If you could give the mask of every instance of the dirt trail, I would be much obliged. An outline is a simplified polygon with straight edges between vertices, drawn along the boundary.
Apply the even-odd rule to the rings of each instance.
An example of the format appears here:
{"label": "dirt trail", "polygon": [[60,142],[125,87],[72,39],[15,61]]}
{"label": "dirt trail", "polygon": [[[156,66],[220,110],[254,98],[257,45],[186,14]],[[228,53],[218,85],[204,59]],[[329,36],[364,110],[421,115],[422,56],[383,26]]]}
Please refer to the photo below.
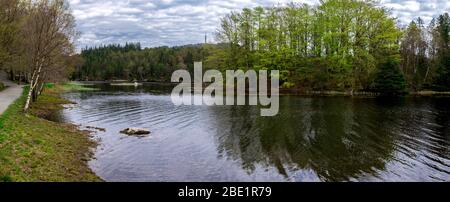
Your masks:
{"label": "dirt trail", "polygon": [[2,82],[7,88],[2,91],[0,91],[0,115],[7,109],[9,105],[13,103],[15,100],[21,96],[23,90],[22,87],[24,86],[20,86],[8,80],[7,77],[6,73],[0,70],[0,82]]}

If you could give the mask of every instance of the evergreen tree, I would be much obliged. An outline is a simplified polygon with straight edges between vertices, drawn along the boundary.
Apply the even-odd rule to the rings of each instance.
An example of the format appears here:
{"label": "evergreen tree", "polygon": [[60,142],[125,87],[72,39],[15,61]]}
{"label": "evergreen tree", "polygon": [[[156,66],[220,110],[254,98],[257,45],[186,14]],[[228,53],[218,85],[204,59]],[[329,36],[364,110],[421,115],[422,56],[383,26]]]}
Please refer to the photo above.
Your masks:
{"label": "evergreen tree", "polygon": [[374,81],[374,90],[384,95],[399,95],[405,93],[406,85],[406,81],[404,76],[399,67],[400,67],[399,63],[394,59],[390,59],[381,64],[378,72]]}
{"label": "evergreen tree", "polygon": [[439,16],[438,20],[438,24],[436,28],[438,40],[439,42],[437,50],[437,72],[435,80],[435,89],[437,90],[446,91],[450,90],[450,18],[447,12],[444,14]]}
{"label": "evergreen tree", "polygon": [[[85,62],[72,77],[84,80],[102,80],[121,79],[151,81],[169,81],[172,72],[178,69],[188,69],[192,74],[194,61],[204,61],[204,69],[233,70],[280,70],[280,77],[283,87],[294,87],[306,90],[338,90],[350,92],[369,90],[373,86],[375,77],[377,89],[386,89],[388,93],[404,91],[404,84],[408,90],[419,91],[433,86],[438,90],[450,90],[450,48],[449,44],[450,18],[446,13],[433,20],[427,28],[421,18],[417,18],[404,29],[400,28],[388,10],[374,0],[322,0],[315,6],[297,3],[291,3],[285,6],[246,8],[239,12],[232,12],[222,18],[217,34],[218,44],[188,45],[179,47],[159,47],[142,49],[140,43],[127,43],[123,46],[118,44],[84,49],[81,54]],[[389,62],[384,62],[386,58],[397,58]]]}
{"label": "evergreen tree", "polygon": [[84,80],[103,80],[124,79],[132,81],[136,80],[143,81],[169,81],[172,72],[178,69],[188,69],[192,74],[194,61],[203,61],[203,58],[209,56],[209,50],[205,47],[211,47],[214,49],[218,45],[190,45],[175,47],[159,47],[142,49],[140,43],[126,43],[125,45],[115,44],[98,47],[88,48],[83,49],[81,55],[83,57],[84,63],[81,67],[77,68],[72,77],[73,79]]}

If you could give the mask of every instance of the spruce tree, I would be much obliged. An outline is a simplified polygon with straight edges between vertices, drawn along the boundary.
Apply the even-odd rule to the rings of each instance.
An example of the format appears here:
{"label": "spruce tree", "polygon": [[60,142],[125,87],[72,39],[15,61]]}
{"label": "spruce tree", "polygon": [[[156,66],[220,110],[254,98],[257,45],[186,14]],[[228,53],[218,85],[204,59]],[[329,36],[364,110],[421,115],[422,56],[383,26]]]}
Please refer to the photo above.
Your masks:
{"label": "spruce tree", "polygon": [[450,43],[450,18],[447,12],[444,14],[439,16],[438,21],[437,31],[438,35],[438,40],[439,42],[437,50],[437,75],[436,75],[434,88],[439,91],[446,91],[450,90],[450,47],[449,49]]}
{"label": "spruce tree", "polygon": [[406,93],[405,89],[406,87],[406,82],[405,78],[403,74],[399,68],[399,63],[395,60],[392,59],[382,63],[374,81],[374,90],[382,95],[386,95],[390,96],[395,95],[401,95]]}

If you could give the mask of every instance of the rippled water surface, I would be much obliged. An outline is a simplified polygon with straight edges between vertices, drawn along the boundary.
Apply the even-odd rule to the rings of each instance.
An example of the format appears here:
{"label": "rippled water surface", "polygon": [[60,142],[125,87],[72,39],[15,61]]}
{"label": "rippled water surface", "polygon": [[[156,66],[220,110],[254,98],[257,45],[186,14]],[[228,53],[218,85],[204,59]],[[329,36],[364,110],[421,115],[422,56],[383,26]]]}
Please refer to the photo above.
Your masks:
{"label": "rippled water surface", "polygon": [[[100,91],[67,93],[66,97],[78,103],[62,112],[63,121],[90,126],[106,128],[106,132],[98,132],[94,137],[101,140],[90,166],[99,176],[108,181],[450,181],[450,98],[409,98],[387,99],[337,98],[314,98],[287,96],[280,98],[280,114],[275,117],[261,117],[259,108],[255,106],[174,106],[169,95],[171,87],[148,85],[137,87],[113,87],[106,85],[99,85]],[[152,135],[145,137],[131,137],[118,132],[126,127],[141,127],[151,129]]]}

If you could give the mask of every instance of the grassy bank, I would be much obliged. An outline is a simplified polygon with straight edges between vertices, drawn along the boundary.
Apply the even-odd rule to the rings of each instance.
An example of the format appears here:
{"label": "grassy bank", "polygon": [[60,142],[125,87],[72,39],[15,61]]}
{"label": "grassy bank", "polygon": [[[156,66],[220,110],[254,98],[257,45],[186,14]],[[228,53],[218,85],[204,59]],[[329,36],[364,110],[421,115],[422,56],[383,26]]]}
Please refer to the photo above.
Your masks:
{"label": "grassy bank", "polygon": [[0,181],[102,181],[87,167],[87,162],[92,154],[91,149],[95,146],[95,142],[91,141],[87,132],[80,131],[74,125],[56,123],[43,119],[46,115],[62,108],[61,104],[69,103],[57,95],[64,89],[56,86],[51,86],[39,97],[38,101],[33,104],[30,111],[30,115],[25,115],[22,111],[25,100],[25,89],[22,96],[11,105],[0,118]]}
{"label": "grassy bank", "polygon": [[98,89],[90,87],[92,85],[86,84],[84,84],[76,82],[67,82],[69,83],[65,83],[59,86],[63,91],[93,91],[98,90]]}

